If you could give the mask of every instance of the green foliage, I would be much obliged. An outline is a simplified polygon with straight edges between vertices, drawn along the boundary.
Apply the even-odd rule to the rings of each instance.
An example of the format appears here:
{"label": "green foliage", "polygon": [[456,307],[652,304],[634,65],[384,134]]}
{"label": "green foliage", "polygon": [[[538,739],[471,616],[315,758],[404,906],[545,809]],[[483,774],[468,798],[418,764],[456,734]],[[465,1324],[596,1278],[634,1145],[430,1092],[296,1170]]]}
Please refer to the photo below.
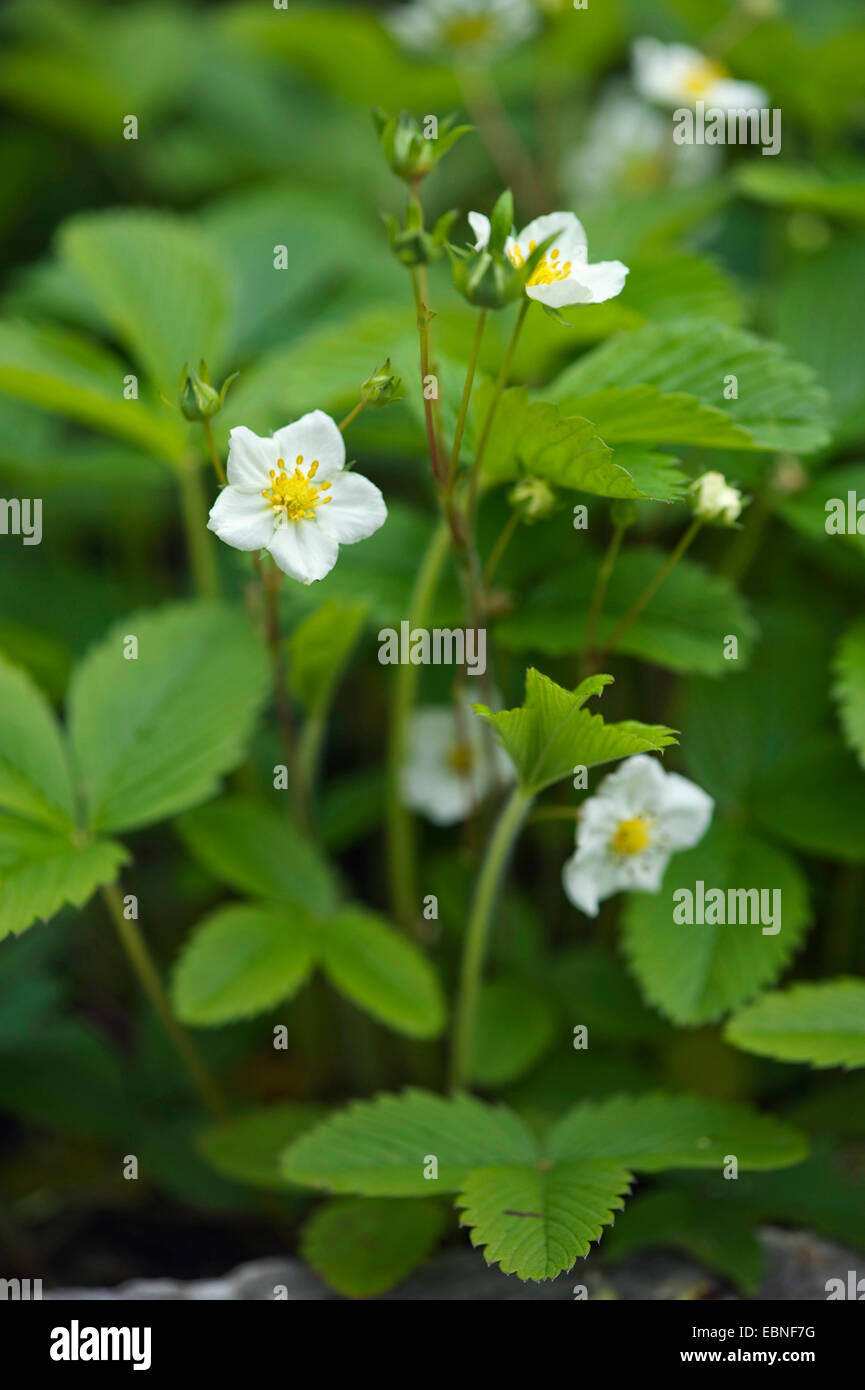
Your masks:
{"label": "green foliage", "polygon": [[[134,614],[113,628],[101,644],[91,650],[73,675],[69,695],[71,747],[85,787],[88,825],[95,830],[130,830],[179,813],[213,795],[220,776],[238,764],[267,689],[267,664],[262,645],[239,613],[225,606],[193,603],[170,606],[160,612]],[[124,651],[129,637],[137,639],[137,657],[129,660]]]}
{"label": "green foliage", "polygon": [[865,623],[859,622],[846,632],[839,645],[836,661],[836,681],[834,692],[837,701],[840,720],[847,744],[855,753],[860,763],[865,767]]}
{"label": "green foliage", "polygon": [[484,706],[476,706],[477,711],[493,726],[501,743],[515,764],[521,784],[527,795],[533,795],[571,774],[575,766],[591,766],[643,752],[661,750],[675,741],[672,731],[661,726],[650,727],[630,720],[607,726],[600,715],[592,715],[583,708],[589,698],[599,694],[612,679],[608,676],[597,676],[584,681],[571,693],[536,670],[527,671],[525,703],[520,707],[496,713]]}
{"label": "green foliage", "polygon": [[782,992],[765,995],[729,1020],[725,1029],[726,1039],[745,1050],[787,1061],[807,1062],[816,1067],[844,1066],[849,1068],[865,1066],[865,981],[848,978],[813,984],[800,984]]}
{"label": "green foliage", "polygon": [[324,1202],[306,1221],[301,1236],[301,1253],[309,1265],[336,1291],[353,1298],[370,1297],[393,1288],[429,1255],[439,1240],[444,1224],[444,1211],[438,1204],[407,1199],[359,1199],[351,1197]]}
{"label": "green foliage", "polygon": [[604,1260],[614,1262],[647,1248],[674,1247],[722,1274],[747,1295],[754,1295],[762,1277],[765,1262],[763,1252],[747,1214],[682,1188],[661,1188],[635,1196],[628,1208],[627,1220],[617,1224],[604,1241],[602,1251]]}
{"label": "green foliage", "polygon": [[[713,1021],[776,980],[790,961],[811,919],[806,885],[795,861],[763,840],[722,823],[715,825],[697,847],[672,857],[658,895],[634,894],[629,897],[624,916],[624,949],[647,999],[676,1023],[690,1025]],[[696,898],[700,881],[706,894],[719,887],[725,897],[724,924],[675,922],[675,890],[686,889]],[[765,889],[774,922],[766,927],[753,919],[753,908],[762,911],[760,902],[735,900],[736,921],[729,922],[729,890]]]}
{"label": "green foliage", "polygon": [[[472,1079],[483,1088],[496,1089],[522,1076],[548,1049],[556,1028],[556,1013],[543,993],[516,980],[498,979],[483,985],[479,1002],[471,1071]],[[520,1025],[518,1029],[513,1026],[517,1018]]]}
{"label": "green foliage", "polygon": [[285,1177],[302,1184],[369,1196],[422,1196],[434,1191],[458,1191],[457,1202],[475,1245],[484,1247],[487,1260],[526,1279],[547,1279],[572,1266],[612,1220],[631,1184],[630,1168],[652,1172],[667,1168],[720,1166],[726,1152],[735,1151],[741,1167],[768,1168],[798,1162],[805,1150],[797,1132],[741,1107],[659,1095],[611,1100],[600,1106],[581,1103],[556,1123],[542,1142],[511,1112],[458,1095],[447,1100],[417,1090],[350,1106],[291,1146],[282,1160]]}
{"label": "green foliage", "polygon": [[229,1178],[266,1190],[284,1191],[290,1186],[280,1174],[278,1159],[285,1147],[324,1118],[324,1108],[318,1105],[290,1102],[247,1111],[207,1127],[198,1137],[198,1147],[213,1168]]}

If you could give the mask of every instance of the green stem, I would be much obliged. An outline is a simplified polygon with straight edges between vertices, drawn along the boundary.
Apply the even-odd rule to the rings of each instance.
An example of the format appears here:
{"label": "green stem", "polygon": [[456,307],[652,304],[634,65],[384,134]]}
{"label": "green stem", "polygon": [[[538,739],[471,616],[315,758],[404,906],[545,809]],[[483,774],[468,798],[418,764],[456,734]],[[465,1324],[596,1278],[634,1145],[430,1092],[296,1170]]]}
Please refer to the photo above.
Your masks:
{"label": "green stem", "polygon": [[198,458],[182,462],[179,471],[180,499],[188,552],[195,588],[199,597],[211,599],[219,597],[220,586],[212,535],[207,529],[209,507],[201,475]]}
{"label": "green stem", "polygon": [[259,555],[254,552],[254,561],[265,599],[265,633],[271,661],[274,708],[289,773],[295,818],[302,829],[307,829],[307,791],[298,757],[298,747],[293,708],[287,679],[285,644],[282,637],[279,610],[279,595],[282,573],[274,562],[270,569],[265,568]]}
{"label": "green stem", "polygon": [[[400,799],[400,778],[406,752],[407,731],[418,688],[420,668],[412,664],[400,664],[395,667],[388,733],[387,762],[387,823],[388,859],[392,903],[396,918],[406,927],[412,927],[418,912],[419,901],[416,889],[415,837],[413,819]],[[450,538],[448,527],[441,521],[432,536],[416,577],[410,603],[410,629],[425,628],[433,596],[449,552]]]}
{"label": "green stem", "polygon": [[494,912],[502,880],[516,839],[532,798],[517,786],[506,803],[494,828],[478,878],[464,941],[459,990],[455,1013],[451,1076],[452,1089],[457,1089],[467,1084],[470,1078],[478,1001],[483,970]]}
{"label": "green stem", "polygon": [[468,531],[472,532],[482,464],[496,410],[509,374],[522,329],[531,302],[526,295],[521,305],[510,341],[495,385],[492,399],[483,425],[470,475],[466,512]]}
{"label": "green stem", "polygon": [[622,619],[598,655],[600,664],[613,653],[624,635],[628,632],[666,580],[673,569],[692,543],[703,523],[702,518],[696,517],[693,521],[657,573]]}
{"label": "green stem", "polygon": [[508,520],[503,527],[489,555],[483,575],[484,586],[488,587],[492,580],[500,562],[521,520],[520,513],[515,510],[511,514]]}
{"label": "green stem", "polygon": [[557,805],[534,808],[527,819],[527,823],[532,823],[564,820],[573,822],[579,817],[580,806]]}
{"label": "green stem", "polygon": [[203,1104],[212,1113],[221,1117],[225,1112],[225,1104],[218,1087],[205,1065],[191,1039],[175,1017],[162,980],[137,923],[124,915],[123,900],[117,883],[102,888],[102,895],[121,942],[144,991],[166,1030]]}
{"label": "green stem", "polygon": [[361,399],[349,413],[344,418],[338,425],[339,430],[343,432],[361,412],[365,407],[368,401]]}
{"label": "green stem", "polygon": [[614,523],[613,534],[604,555],[598,574],[588,613],[582,656],[582,676],[590,674],[596,639],[609,582],[613,572],[626,526]]}
{"label": "green stem", "polygon": [[[411,268],[411,281],[414,295],[420,353],[421,379],[427,437],[434,479],[438,487],[442,487],[445,481],[442,461],[440,456],[439,441],[433,401],[427,394],[427,379],[432,376],[429,325],[430,313],[427,302],[425,267]],[[422,269],[425,276],[419,275]]]}
{"label": "green stem", "polygon": [[482,340],[487,320],[487,311],[482,310],[479,314],[458,415],[451,457],[447,487],[447,498],[451,499],[456,481],[460,452],[476,369]]}
{"label": "green stem", "polygon": [[227,483],[227,478],[226,473],[216,447],[211,425],[209,419],[206,418],[202,420],[203,429],[208,446],[210,457],[219,482],[224,485]]}

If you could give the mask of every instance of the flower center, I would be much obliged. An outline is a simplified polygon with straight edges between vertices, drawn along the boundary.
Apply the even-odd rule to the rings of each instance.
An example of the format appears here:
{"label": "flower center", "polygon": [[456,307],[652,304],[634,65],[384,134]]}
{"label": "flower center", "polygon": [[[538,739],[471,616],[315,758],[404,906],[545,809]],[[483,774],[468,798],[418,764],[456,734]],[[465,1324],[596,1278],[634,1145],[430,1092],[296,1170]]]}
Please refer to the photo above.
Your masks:
{"label": "flower center", "polygon": [[474,757],[472,749],[468,744],[459,743],[452,746],[448,751],[446,760],[449,769],[461,777],[468,777],[472,771]]}
{"label": "flower center", "polygon": [[491,17],[483,15],[468,15],[454,19],[447,23],[444,30],[446,39],[451,45],[470,45],[478,42],[488,37],[493,27]]}
{"label": "flower center", "polygon": [[[563,264],[559,263],[560,251],[556,248],[552,248],[545,254],[528,279],[527,284],[531,286],[546,284],[567,279],[570,273],[572,262],[568,261]],[[507,252],[513,265],[520,267],[524,264],[525,259],[519,246],[515,245]],[[533,239],[529,244],[530,253],[536,249],[537,242]]]}
{"label": "flower center", "polygon": [[683,83],[684,90],[695,97],[703,97],[713,84],[727,76],[727,70],[722,64],[706,58],[702,58],[685,73]]}
{"label": "flower center", "polygon": [[282,458],[278,458],[278,470],[270,470],[271,486],[261,494],[270,504],[274,511],[282,511],[288,520],[297,521],[314,518],[316,506],[332,501],[330,497],[320,495],[332,486],[330,482],[316,484],[312,481],[320,463],[316,459],[303,471],[303,455],[296,457],[296,464],[293,475],[288,473],[285,462]]}
{"label": "flower center", "polygon": [[645,818],[638,816],[621,822],[611,840],[611,847],[617,853],[623,855],[631,855],[639,852],[646,848],[649,843],[649,824]]}

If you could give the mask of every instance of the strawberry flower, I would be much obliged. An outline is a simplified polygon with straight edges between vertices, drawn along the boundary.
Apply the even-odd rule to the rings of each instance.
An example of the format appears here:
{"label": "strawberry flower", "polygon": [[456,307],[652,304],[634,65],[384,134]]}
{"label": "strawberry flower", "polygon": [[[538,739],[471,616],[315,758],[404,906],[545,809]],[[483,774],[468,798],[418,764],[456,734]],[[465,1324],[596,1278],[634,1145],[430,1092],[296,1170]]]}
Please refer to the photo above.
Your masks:
{"label": "strawberry flower", "polygon": [[324,578],[335,565],[340,544],[351,544],[371,536],[384,522],[388,512],[380,490],[366,478],[345,469],[345,443],[335,421],[318,409],[279,430],[271,437],[260,437],[242,425],[231,430],[227,470],[228,485],[222,489],[210,512],[208,527],[224,542],[240,550],[268,550],[283,573],[305,584]]}
{"label": "strawberry flower", "polygon": [[690,46],[678,43],[666,44],[653,38],[641,38],[632,47],[632,61],[634,84],[643,97],[660,105],[671,107],[694,106],[697,100],[702,100],[706,105],[727,111],[742,108],[762,108],[768,105],[768,94],[757,85],[733,79],[724,65],[706,56]]}
{"label": "strawberry flower", "polygon": [[[572,212],[556,212],[535,218],[516,236],[511,235],[505,242],[505,252],[514,267],[522,267],[538,246],[550,237],[554,239],[529,277],[526,287],[527,296],[553,309],[580,304],[598,304],[615,297],[622,291],[629,268],[619,261],[589,263],[586,234],[578,218]],[[476,239],[475,250],[483,250],[489,242],[491,226],[489,217],[476,212],[469,212],[468,220]]]}

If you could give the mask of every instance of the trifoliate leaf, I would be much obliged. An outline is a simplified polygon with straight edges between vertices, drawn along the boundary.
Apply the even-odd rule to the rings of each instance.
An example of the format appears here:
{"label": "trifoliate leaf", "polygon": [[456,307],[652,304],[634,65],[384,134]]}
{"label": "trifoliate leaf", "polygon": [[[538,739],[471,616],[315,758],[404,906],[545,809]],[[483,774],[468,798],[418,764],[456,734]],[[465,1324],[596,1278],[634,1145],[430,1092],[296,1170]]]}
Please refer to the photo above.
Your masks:
{"label": "trifoliate leaf", "polygon": [[223,605],[193,602],[131,615],[115,626],[86,656],[73,675],[69,695],[69,717],[72,748],[85,793],[88,823],[92,829],[129,830],[175,815],[207,799],[216,791],[220,777],[240,762],[256,716],[268,690],[268,667],[263,647],[242,612]]}
{"label": "trifoliate leaf", "polygon": [[[811,918],[806,883],[795,862],[777,848],[740,829],[717,823],[694,849],[672,856],[658,894],[630,894],[624,913],[624,949],[646,997],[676,1024],[710,1023],[777,979],[798,947]],[[676,922],[674,914],[692,919]]]}
{"label": "trifoliate leaf", "polygon": [[361,1198],[348,1197],[325,1202],[312,1213],[302,1228],[300,1248],[304,1261],[338,1292],[353,1298],[371,1297],[389,1291],[426,1259],[438,1242],[445,1225],[445,1212],[439,1204],[413,1199]]}
{"label": "trifoliate leaf", "polygon": [[783,1061],[807,1062],[816,1067],[865,1067],[865,980],[851,978],[841,978],[821,983],[798,984],[784,991],[765,995],[727,1021],[725,1032],[726,1039],[744,1050]]}
{"label": "trifoliate leaf", "polygon": [[520,707],[496,713],[481,705],[475,706],[476,711],[493,725],[501,743],[514,762],[523,788],[529,796],[571,774],[576,765],[590,766],[648,751],[657,751],[675,742],[674,732],[662,726],[651,726],[629,721],[606,725],[600,715],[591,714],[583,708],[587,699],[600,693],[612,677],[598,676],[582,682],[572,693],[532,668],[527,671],[525,703]]}
{"label": "trifoliate leaf", "polygon": [[241,797],[222,797],[178,819],[177,828],[187,848],[214,876],[241,892],[255,897],[289,901],[313,913],[326,913],[335,907],[339,896],[335,875],[313,844],[298,832],[288,815],[258,801]]}
{"label": "trifoliate leaf", "polygon": [[543,1172],[535,1168],[482,1168],[470,1174],[457,1198],[462,1223],[470,1227],[472,1245],[483,1248],[487,1263],[498,1263],[504,1273],[514,1273],[523,1280],[551,1279],[589,1253],[592,1242],[600,1240],[604,1227],[612,1224],[631,1188],[631,1174],[619,1164],[601,1161],[564,1163]]}

